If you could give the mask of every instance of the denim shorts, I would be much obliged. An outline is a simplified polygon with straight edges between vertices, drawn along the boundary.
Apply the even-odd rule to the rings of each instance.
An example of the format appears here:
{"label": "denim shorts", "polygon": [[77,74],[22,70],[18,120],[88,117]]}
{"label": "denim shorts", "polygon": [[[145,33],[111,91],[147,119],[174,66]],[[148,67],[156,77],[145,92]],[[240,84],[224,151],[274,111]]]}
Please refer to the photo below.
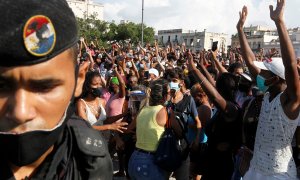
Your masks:
{"label": "denim shorts", "polygon": [[154,180],[152,179],[159,180],[165,180],[167,175],[167,173],[156,165],[155,163],[154,165],[154,156],[153,154],[149,154],[135,150],[132,155],[129,161],[129,167],[128,169],[131,180]]}

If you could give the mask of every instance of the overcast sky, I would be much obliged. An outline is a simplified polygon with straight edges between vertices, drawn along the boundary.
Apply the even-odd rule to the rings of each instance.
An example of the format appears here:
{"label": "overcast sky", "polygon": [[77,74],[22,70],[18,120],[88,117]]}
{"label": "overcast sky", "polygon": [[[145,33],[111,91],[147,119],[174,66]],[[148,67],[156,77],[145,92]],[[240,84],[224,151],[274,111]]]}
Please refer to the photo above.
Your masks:
{"label": "overcast sky", "polygon": [[[244,5],[248,6],[249,13],[246,25],[264,25],[270,27],[275,27],[269,17],[269,5],[272,4],[276,6],[276,0],[144,0],[145,4],[144,19],[145,25],[153,27],[157,30],[180,28],[187,30],[197,30],[202,31],[206,29],[211,32],[222,32],[232,34],[236,32],[235,27],[239,17],[238,13]],[[93,0],[104,4],[104,19],[107,21],[115,20],[117,23],[121,20],[128,20],[137,23],[141,23],[142,5],[142,0]],[[287,2],[285,12],[285,17],[288,28],[300,26],[300,0],[286,0]]]}

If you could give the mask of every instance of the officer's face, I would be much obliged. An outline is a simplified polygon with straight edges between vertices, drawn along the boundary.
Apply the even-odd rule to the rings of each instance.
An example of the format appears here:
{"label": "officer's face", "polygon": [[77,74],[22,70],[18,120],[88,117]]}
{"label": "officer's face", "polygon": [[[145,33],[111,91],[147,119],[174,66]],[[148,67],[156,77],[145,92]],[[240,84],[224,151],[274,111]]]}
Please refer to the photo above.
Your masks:
{"label": "officer's face", "polygon": [[[50,60],[39,64],[28,66],[24,66],[9,68],[0,67],[0,131],[3,132],[22,133],[34,130],[46,129],[50,129],[55,127],[61,119],[71,99],[75,85],[75,66],[73,60],[73,54],[68,50]],[[79,72],[79,86],[81,86],[82,76]],[[78,96],[80,87],[77,87],[75,92]]]}

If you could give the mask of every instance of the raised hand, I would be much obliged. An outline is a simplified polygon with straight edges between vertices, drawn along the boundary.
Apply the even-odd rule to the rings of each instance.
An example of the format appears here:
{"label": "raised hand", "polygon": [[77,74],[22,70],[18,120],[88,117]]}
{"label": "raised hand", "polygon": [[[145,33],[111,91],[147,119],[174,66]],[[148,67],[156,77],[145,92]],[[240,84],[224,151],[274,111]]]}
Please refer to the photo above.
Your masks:
{"label": "raised hand", "polygon": [[199,64],[202,66],[204,66],[204,60],[205,56],[204,58],[204,52],[202,50],[200,53],[200,57]]}
{"label": "raised hand", "polygon": [[243,28],[248,14],[248,10],[246,6],[245,6],[241,9],[243,10],[239,12],[240,19],[239,20],[237,24],[237,29],[242,29]]}
{"label": "raised hand", "polygon": [[197,66],[195,66],[193,57],[190,51],[186,53],[188,54],[187,55],[188,61],[187,62],[188,70],[191,71],[197,68],[195,67]]}
{"label": "raised hand", "polygon": [[271,5],[269,6],[270,10],[270,15],[271,19],[275,22],[281,22],[283,21],[283,17],[285,4],[285,0],[277,0],[277,6],[275,10],[274,9],[273,5]]}

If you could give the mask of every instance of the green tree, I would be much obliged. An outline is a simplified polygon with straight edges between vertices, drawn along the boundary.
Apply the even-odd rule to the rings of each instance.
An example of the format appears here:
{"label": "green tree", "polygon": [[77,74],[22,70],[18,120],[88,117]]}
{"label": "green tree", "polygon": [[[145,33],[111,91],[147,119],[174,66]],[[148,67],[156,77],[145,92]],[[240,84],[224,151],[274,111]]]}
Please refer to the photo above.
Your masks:
{"label": "green tree", "polygon": [[[141,24],[136,24],[132,22],[119,24],[119,25],[116,24],[98,20],[94,16],[90,16],[88,19],[77,18],[79,31],[79,35],[83,37],[87,40],[87,42],[95,41],[97,38],[98,45],[101,46],[108,47],[111,41],[119,41],[123,42],[130,39],[134,44],[136,44],[141,41],[141,35],[142,31]],[[144,24],[144,42],[148,42],[153,43],[154,41],[154,30],[152,27],[148,27]]]}

